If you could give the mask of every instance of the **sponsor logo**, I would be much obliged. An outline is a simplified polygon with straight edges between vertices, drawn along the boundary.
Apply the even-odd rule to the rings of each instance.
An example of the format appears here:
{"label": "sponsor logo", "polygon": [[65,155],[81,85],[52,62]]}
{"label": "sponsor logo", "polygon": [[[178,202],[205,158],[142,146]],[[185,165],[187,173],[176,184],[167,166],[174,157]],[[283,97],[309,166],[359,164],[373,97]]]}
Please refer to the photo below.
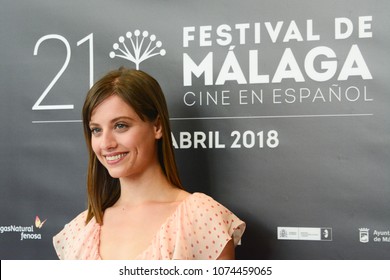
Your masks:
{"label": "sponsor logo", "polygon": [[[375,229],[363,228],[359,228],[359,241],[362,243],[368,243],[372,241],[372,242],[379,243],[390,243],[390,230],[386,229],[385,230],[381,229],[382,230]],[[370,233],[371,231],[371,235],[370,237]]]}
{"label": "sponsor logo", "polygon": [[359,241],[362,243],[368,243],[369,241],[369,229],[367,228],[360,228],[359,231]]}
{"label": "sponsor logo", "polygon": [[36,216],[35,223],[36,228],[40,228],[38,229],[42,228],[42,227],[46,221],[48,219],[46,219],[43,221],[40,220],[39,216]]}
{"label": "sponsor logo", "polygon": [[[38,240],[42,239],[42,237],[41,233],[37,233],[34,229],[34,224],[32,225],[27,225],[29,226],[21,225],[1,225],[0,228],[0,233],[1,235],[5,234],[9,234],[16,233],[20,234],[20,241],[29,240]],[[36,215],[35,222],[35,229],[39,230],[42,228],[46,221],[46,219],[42,221],[41,220],[38,215],[37,217]]]}
{"label": "sponsor logo", "polygon": [[321,228],[307,227],[277,227],[277,238],[280,240],[290,240],[311,241],[332,241],[332,228],[326,227]]}

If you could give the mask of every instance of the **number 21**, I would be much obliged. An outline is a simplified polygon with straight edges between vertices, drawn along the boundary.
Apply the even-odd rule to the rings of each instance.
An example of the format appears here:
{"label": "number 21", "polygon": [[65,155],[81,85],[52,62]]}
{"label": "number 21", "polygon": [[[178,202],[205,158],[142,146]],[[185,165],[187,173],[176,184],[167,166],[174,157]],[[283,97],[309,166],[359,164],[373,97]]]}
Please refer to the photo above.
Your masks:
{"label": "number 21", "polygon": [[[60,35],[54,34],[50,34],[42,37],[38,40],[34,48],[34,56],[38,55],[38,50],[42,42],[49,40],[55,39],[56,40],[60,40],[65,45],[66,49],[66,57],[64,63],[61,68],[53,79],[40,96],[33,106],[31,110],[59,110],[74,109],[74,104],[64,105],[41,105],[42,102],[64,72],[68,66],[71,56],[71,48],[69,43],[67,39]],[[94,67],[93,62],[93,33],[92,33],[77,42],[77,46],[79,46],[85,42],[89,40],[90,41],[89,48],[89,53],[90,87],[92,86],[93,82],[93,71]]]}

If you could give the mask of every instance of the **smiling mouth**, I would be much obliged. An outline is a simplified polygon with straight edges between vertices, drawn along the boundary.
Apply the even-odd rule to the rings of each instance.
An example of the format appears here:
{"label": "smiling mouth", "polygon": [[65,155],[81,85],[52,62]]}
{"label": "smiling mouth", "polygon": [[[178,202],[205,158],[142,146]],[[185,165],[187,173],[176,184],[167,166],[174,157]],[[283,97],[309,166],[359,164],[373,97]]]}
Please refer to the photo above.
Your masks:
{"label": "smiling mouth", "polygon": [[107,156],[105,156],[106,160],[111,162],[113,161],[117,161],[121,159],[127,155],[129,153],[124,153],[120,154]]}

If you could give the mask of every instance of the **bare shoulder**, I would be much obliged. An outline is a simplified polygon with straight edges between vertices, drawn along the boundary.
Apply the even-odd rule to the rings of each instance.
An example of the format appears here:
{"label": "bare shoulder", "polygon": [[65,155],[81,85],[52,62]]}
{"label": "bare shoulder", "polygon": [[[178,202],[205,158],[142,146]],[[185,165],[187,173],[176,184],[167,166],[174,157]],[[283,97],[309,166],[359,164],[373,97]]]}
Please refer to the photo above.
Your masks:
{"label": "bare shoulder", "polygon": [[179,202],[184,200],[191,195],[190,193],[186,191],[181,189],[177,189],[176,191],[175,189],[176,197],[175,201],[178,201]]}

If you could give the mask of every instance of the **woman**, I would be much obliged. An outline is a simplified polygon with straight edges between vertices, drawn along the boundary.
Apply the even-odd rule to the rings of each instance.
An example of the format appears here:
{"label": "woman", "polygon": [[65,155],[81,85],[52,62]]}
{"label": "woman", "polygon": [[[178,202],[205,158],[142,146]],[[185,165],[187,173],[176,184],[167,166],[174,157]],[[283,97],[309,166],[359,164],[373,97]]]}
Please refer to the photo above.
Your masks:
{"label": "woman", "polygon": [[53,239],[55,249],[60,259],[234,259],[234,248],[240,240],[246,225],[232,213],[210,197],[201,193],[190,194],[184,190],[179,178],[174,156],[167,105],[158,81],[141,71],[122,68],[109,73],[97,82],[88,92],[83,108],[83,123],[85,136],[89,152],[89,162],[87,183],[88,199],[88,209],[79,215],[67,225]]}

